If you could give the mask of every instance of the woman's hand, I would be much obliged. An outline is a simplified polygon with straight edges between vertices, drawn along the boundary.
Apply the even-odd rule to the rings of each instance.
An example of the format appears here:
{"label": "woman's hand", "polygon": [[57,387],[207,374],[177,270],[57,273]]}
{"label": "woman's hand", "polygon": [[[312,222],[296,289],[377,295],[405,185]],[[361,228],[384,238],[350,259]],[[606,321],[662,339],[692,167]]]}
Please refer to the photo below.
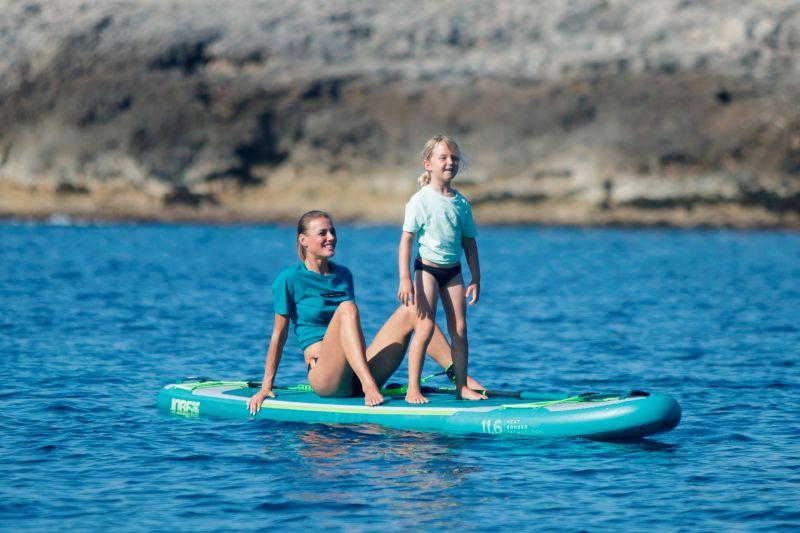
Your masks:
{"label": "woman's hand", "polygon": [[411,305],[415,305],[415,301],[414,288],[410,278],[401,278],[399,287],[398,292],[398,298],[402,305],[406,306]]}
{"label": "woman's hand", "polygon": [[469,301],[469,305],[473,305],[478,302],[480,293],[480,280],[473,280],[469,284],[466,290],[465,296],[469,299],[471,295],[471,300]]}
{"label": "woman's hand", "polygon": [[252,415],[256,415],[256,414],[260,409],[263,402],[266,397],[275,398],[275,394],[273,393],[271,389],[261,389],[248,400],[247,405],[248,409]]}

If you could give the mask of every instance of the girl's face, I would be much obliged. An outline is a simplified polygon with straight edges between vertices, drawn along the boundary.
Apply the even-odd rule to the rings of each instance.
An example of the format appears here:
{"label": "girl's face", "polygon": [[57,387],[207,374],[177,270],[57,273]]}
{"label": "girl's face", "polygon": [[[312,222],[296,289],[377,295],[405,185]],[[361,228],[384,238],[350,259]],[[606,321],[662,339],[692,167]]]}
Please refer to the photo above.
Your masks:
{"label": "girl's face", "polygon": [[323,258],[329,258],[334,256],[337,241],[336,232],[331,220],[325,217],[319,217],[312,220],[308,223],[307,231],[298,237],[300,244],[306,249],[306,257]]}
{"label": "girl's face", "polygon": [[456,175],[459,169],[460,156],[445,143],[441,142],[435,146],[429,160],[424,160],[423,165],[426,170],[430,172],[432,181],[440,183],[449,184]]}

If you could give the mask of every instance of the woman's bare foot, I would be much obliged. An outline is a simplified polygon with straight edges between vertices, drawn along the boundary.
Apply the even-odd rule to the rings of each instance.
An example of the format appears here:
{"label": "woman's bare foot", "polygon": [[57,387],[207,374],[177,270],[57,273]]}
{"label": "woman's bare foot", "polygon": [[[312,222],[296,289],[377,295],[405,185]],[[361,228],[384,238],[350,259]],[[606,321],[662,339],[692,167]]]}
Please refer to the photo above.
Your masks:
{"label": "woman's bare foot", "polygon": [[408,387],[406,397],[405,395],[405,400],[407,403],[420,404],[428,403],[429,400],[424,396],[422,395],[421,390]]}
{"label": "woman's bare foot", "polygon": [[376,386],[372,386],[364,389],[365,404],[369,406],[376,406],[384,403],[385,399]]}
{"label": "woman's bare foot", "polygon": [[467,386],[463,386],[460,392],[461,393],[456,395],[459,399],[474,400],[484,400],[488,398],[483,394],[473,390]]}

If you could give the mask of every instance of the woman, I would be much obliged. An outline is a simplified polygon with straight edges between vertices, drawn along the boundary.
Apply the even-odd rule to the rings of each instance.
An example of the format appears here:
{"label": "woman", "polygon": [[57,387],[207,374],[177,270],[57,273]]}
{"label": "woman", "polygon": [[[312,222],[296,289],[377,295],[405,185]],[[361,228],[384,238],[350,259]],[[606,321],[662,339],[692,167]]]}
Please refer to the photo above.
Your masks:
{"label": "woman", "polygon": [[[379,389],[399,366],[405,354],[416,320],[415,306],[405,305],[396,310],[379,331],[370,345],[366,346],[354,295],[352,275],[347,268],[332,262],[337,241],[331,217],[323,211],[309,211],[299,219],[297,231],[299,263],[282,271],[273,284],[274,326],[266,358],[261,390],[249,398],[248,409],[255,415],[266,397],[276,397],[272,389],[291,321],[303,351],[311,387],[320,397],[364,395],[366,405],[375,406],[385,402]],[[437,326],[427,352],[445,369],[452,364],[450,346]],[[482,388],[479,384],[470,378],[470,387]]]}

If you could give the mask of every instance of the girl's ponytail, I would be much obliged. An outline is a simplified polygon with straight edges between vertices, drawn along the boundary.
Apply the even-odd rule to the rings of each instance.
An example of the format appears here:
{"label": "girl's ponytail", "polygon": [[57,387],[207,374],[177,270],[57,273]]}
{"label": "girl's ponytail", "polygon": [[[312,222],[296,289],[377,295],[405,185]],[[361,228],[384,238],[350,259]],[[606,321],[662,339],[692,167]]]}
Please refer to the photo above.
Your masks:
{"label": "girl's ponytail", "polygon": [[418,182],[420,187],[421,188],[429,184],[431,180],[431,176],[429,171],[425,170],[418,178]]}

